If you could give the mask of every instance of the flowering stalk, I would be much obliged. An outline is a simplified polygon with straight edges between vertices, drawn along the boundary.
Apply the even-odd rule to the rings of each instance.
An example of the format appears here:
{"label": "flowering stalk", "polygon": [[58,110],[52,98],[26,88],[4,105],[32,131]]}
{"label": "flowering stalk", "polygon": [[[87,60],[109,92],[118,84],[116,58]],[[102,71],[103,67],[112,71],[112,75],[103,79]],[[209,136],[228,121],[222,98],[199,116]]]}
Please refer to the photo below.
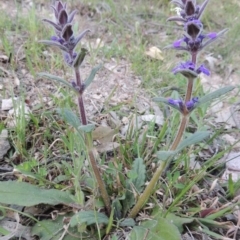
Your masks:
{"label": "flowering stalk", "polygon": [[[51,6],[54,12],[56,20],[55,22],[47,19],[42,20],[48,23],[54,28],[55,32],[55,36],[52,36],[50,40],[43,40],[39,42],[49,45],[58,47],[62,52],[65,63],[69,66],[73,68],[75,73],[75,81],[72,81],[72,86],[75,91],[78,92],[78,104],[81,122],[84,127],[88,124],[85,109],[83,98],[83,93],[85,89],[86,85],[81,81],[81,77],[79,68],[85,57],[87,50],[82,48],[80,53],[75,52],[76,47],[81,40],[89,30],[88,29],[84,31],[75,37],[72,28],[72,22],[77,11],[75,10],[68,14],[66,7],[66,3],[62,3],[61,1],[55,1],[55,5]],[[92,142],[92,137],[91,132],[86,132],[85,135],[86,147],[87,147],[89,159],[96,179],[108,214],[111,212],[111,208],[110,199],[106,189],[96,162],[96,154],[94,154],[94,150]]]}
{"label": "flowering stalk", "polygon": [[[213,32],[206,34],[203,33],[203,25],[200,20],[200,19],[209,0],[205,0],[201,6],[197,5],[196,0],[172,0],[171,2],[177,5],[181,9],[180,16],[175,16],[168,19],[168,21],[179,21],[184,23],[184,31],[183,38],[176,41],[171,45],[167,47],[179,50],[186,51],[190,54],[191,60],[181,63],[172,70],[174,74],[181,73],[187,80],[187,87],[184,101],[180,99],[169,99],[167,103],[171,105],[175,108],[178,109],[182,116],[179,128],[175,138],[169,150],[174,151],[176,150],[181,140],[188,122],[189,116],[196,106],[198,102],[198,98],[196,97],[192,98],[194,79],[201,73],[208,75],[210,75],[209,70],[203,65],[197,66],[197,56],[200,51],[225,33],[227,29],[222,30],[218,33]],[[171,161],[171,156],[166,161],[162,161],[146,188],[131,211],[129,215],[130,218],[134,218],[148,200],[159,178],[168,167]]]}

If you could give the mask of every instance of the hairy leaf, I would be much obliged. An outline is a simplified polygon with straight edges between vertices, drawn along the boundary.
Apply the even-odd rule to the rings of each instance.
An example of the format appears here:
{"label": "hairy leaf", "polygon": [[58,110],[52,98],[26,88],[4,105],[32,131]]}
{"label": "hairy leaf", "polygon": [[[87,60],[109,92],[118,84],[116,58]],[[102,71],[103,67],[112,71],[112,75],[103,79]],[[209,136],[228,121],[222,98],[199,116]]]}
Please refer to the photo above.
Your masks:
{"label": "hairy leaf", "polygon": [[81,224],[85,223],[88,225],[95,224],[93,223],[102,224],[108,224],[109,220],[109,218],[104,214],[96,211],[90,210],[88,211],[81,211],[76,214],[71,218],[70,222],[70,226],[73,227],[79,225],[77,224]]}
{"label": "hairy leaf", "polygon": [[[65,231],[64,227],[65,223],[64,222],[64,218],[69,217],[71,216],[69,215],[66,215],[62,216],[58,216],[57,219],[53,220],[44,220],[40,221],[33,226],[31,233],[34,235],[38,236],[40,240],[59,240],[64,234],[64,240],[75,240],[79,239],[78,235],[79,233],[77,228],[72,228],[68,229],[72,234],[70,235],[66,232]],[[83,237],[87,240],[88,238],[87,239],[88,234],[87,233],[81,236]],[[75,237],[73,236],[74,234],[75,236]]]}
{"label": "hairy leaf", "polygon": [[206,138],[210,135],[210,132],[206,131],[199,131],[197,132],[196,132],[182,141],[179,145],[177,149],[177,151],[180,151],[186,147],[192,145],[196,144],[200,142]]}
{"label": "hairy leaf", "polygon": [[181,217],[174,215],[176,214],[170,213],[166,216],[167,221],[168,220],[176,226],[177,226],[180,232],[182,233],[184,229],[183,226],[185,224],[193,222],[195,220],[192,218]]}
{"label": "hairy leaf", "polygon": [[114,218],[117,219],[121,219],[122,217],[122,206],[120,202],[120,199],[118,198],[116,199],[114,199],[112,203],[112,206],[114,210]]}
{"label": "hairy leaf", "polygon": [[62,204],[69,204],[74,203],[73,197],[69,193],[60,191],[61,190],[49,189],[51,190],[46,189],[42,189],[36,186],[23,182],[12,182],[9,181],[5,182],[0,182],[0,203],[9,204],[13,204],[23,206],[33,206],[39,204],[49,204],[53,205]]}
{"label": "hairy leaf", "polygon": [[158,220],[150,220],[145,222],[141,225],[139,226],[135,226],[130,233],[129,238],[127,239],[132,240],[146,240],[144,239],[153,240],[181,240],[181,236],[176,226],[167,220],[163,218],[158,218]]}
{"label": "hairy leaf", "polygon": [[81,125],[81,123],[78,116],[72,111],[70,109],[64,108],[59,109],[61,108],[57,109],[57,111],[66,122],[76,129],[78,129]]}
{"label": "hairy leaf", "polygon": [[212,101],[217,98],[218,98],[223,95],[229,92],[230,91],[231,91],[236,87],[231,86],[228,86],[224,87],[213,92],[206,95],[199,99],[198,103],[196,103],[196,107],[200,106],[200,105],[210,101]]}
{"label": "hairy leaf", "polygon": [[95,125],[93,124],[86,124],[88,125],[83,125],[78,127],[78,129],[86,133],[92,132],[95,127]]}
{"label": "hairy leaf", "polygon": [[75,90],[70,83],[63,79],[59,77],[48,73],[42,72],[37,74],[38,76],[47,78],[51,80],[58,81],[56,82],[61,83],[66,86],[75,91]]}
{"label": "hairy leaf", "polygon": [[135,221],[131,218],[126,218],[122,221],[121,221],[119,225],[122,227],[129,226],[127,227],[132,227],[136,225]]}
{"label": "hairy leaf", "polygon": [[169,157],[173,157],[177,152],[178,151],[158,151],[157,154],[158,159],[160,159],[162,161],[166,161]]}
{"label": "hairy leaf", "polygon": [[36,236],[40,237],[41,240],[48,240],[53,239],[56,237],[60,237],[62,234],[63,229],[62,216],[61,216],[54,220],[44,220],[37,223],[36,223],[32,229],[32,235],[36,235]]}
{"label": "hairy leaf", "polygon": [[77,56],[73,64],[74,68],[79,68],[83,61],[85,57],[88,52],[87,49],[83,48],[81,48],[81,51]]}
{"label": "hairy leaf", "polygon": [[84,81],[84,88],[86,89],[92,82],[97,72],[101,67],[102,69],[102,65],[97,65],[99,66],[94,67],[91,72],[87,79]]}
{"label": "hairy leaf", "polygon": [[133,167],[132,171],[134,171],[135,172],[137,176],[136,178],[132,180],[132,184],[133,183],[135,187],[138,192],[141,192],[145,182],[146,174],[146,168],[142,158],[136,158],[134,162],[133,163]]}
{"label": "hairy leaf", "polygon": [[123,207],[123,214],[125,215],[130,208],[134,205],[135,201],[135,192],[141,193],[143,187],[145,182],[146,168],[142,158],[136,158],[134,162],[133,163],[132,169],[129,173],[128,175],[132,177],[131,178],[127,180],[126,187],[126,196],[124,200],[122,205]]}

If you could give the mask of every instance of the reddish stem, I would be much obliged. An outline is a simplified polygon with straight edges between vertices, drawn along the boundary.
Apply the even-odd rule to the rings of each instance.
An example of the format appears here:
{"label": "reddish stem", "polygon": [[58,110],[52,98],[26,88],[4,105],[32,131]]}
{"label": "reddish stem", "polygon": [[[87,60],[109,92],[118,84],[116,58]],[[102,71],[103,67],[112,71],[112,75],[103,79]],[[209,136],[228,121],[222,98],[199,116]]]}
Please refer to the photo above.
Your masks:
{"label": "reddish stem", "polygon": [[[78,101],[79,111],[81,119],[82,125],[87,125],[87,119],[85,110],[84,101],[81,93],[80,95],[79,93],[78,97]],[[80,90],[82,86],[81,78],[80,73],[80,72],[78,68],[75,68],[75,71],[76,83],[79,88]]]}

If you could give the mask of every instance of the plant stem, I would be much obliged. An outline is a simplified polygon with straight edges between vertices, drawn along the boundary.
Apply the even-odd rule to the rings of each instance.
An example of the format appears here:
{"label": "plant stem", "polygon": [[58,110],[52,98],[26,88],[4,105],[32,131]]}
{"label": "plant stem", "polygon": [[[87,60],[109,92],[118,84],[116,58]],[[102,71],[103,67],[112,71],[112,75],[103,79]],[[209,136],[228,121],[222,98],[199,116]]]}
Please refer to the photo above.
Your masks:
{"label": "plant stem", "polygon": [[194,79],[190,78],[189,77],[188,82],[185,98],[185,103],[186,103],[191,100],[192,93],[193,89],[193,83]]}
{"label": "plant stem", "polygon": [[[101,175],[97,165],[96,158],[96,154],[94,154],[94,151],[92,141],[92,137],[91,132],[89,133],[85,133],[86,146],[88,151],[88,154],[91,166],[99,187],[101,195],[103,199],[108,215],[110,215],[111,211],[111,207],[110,200],[109,196],[105,187],[105,185],[101,177]],[[83,98],[82,94],[79,94],[78,99],[78,103],[80,116],[82,124],[83,125],[87,125],[87,119],[84,104]],[[75,68],[76,85],[81,89],[82,87],[80,72],[78,68]]]}
{"label": "plant stem", "polygon": [[182,118],[177,134],[170,148],[170,152],[171,151],[177,150],[176,149],[181,140],[183,135],[188,122],[188,116],[182,116]]}
{"label": "plant stem", "polygon": [[[163,173],[163,172],[167,170],[172,160],[170,156],[166,161],[162,162],[161,163],[159,167],[157,169],[149,183],[133,208],[129,214],[129,218],[134,218],[148,200],[159,178]],[[183,111],[181,122],[176,136],[169,150],[172,151],[176,150],[181,140],[188,122],[189,117],[188,116],[189,113],[185,105],[184,113]],[[185,103],[191,100],[193,88],[193,83],[194,79],[193,78],[189,78],[188,80],[185,98]],[[197,52],[193,52],[191,53],[192,57],[192,61],[196,67],[197,59]]]}
{"label": "plant stem", "polygon": [[91,132],[85,134],[86,138],[86,146],[87,144],[89,158],[93,171],[98,184],[99,189],[105,205],[108,215],[110,215],[111,211],[111,205],[109,196],[105,187],[105,185],[101,177],[96,161],[97,156],[96,158],[97,153],[94,150],[92,144],[92,134]]}
{"label": "plant stem", "polygon": [[[164,171],[169,165],[171,161],[171,158],[169,158],[169,159],[163,162],[163,160],[160,165],[157,169],[149,183],[133,208],[129,214],[128,218],[134,218],[138,213],[144,205],[148,200],[155,186],[155,185]],[[176,150],[177,147],[183,135],[185,129],[188,122],[188,116],[183,116],[177,135],[170,149],[172,151]]]}
{"label": "plant stem", "polygon": [[[83,98],[82,94],[79,94],[78,97],[78,103],[80,116],[82,124],[83,125],[87,125],[87,120],[84,104]],[[79,69],[75,68],[75,72],[76,84],[79,88],[80,90],[82,86],[82,85],[80,73]]]}

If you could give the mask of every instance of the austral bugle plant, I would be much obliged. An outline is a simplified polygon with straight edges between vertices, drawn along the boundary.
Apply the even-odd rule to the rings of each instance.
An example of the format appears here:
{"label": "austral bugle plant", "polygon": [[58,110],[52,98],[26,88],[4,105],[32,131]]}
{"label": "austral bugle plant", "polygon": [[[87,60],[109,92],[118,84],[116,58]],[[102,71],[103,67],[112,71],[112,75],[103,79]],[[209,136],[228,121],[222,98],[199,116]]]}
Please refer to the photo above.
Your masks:
{"label": "austral bugle plant", "polygon": [[[180,51],[184,51],[189,53],[189,60],[182,62],[172,70],[174,74],[182,74],[186,79],[186,86],[185,99],[177,99],[153,98],[157,102],[162,102],[179,111],[181,115],[181,121],[175,139],[167,152],[162,151],[158,152],[159,159],[161,160],[160,166],[159,166],[142,194],[139,198],[136,204],[130,212],[129,217],[134,218],[145,204],[153,192],[152,191],[159,179],[169,166],[174,155],[182,149],[181,142],[184,133],[189,120],[190,114],[198,107],[202,104],[217,98],[234,89],[231,86],[220,89],[199,99],[197,96],[192,97],[194,82],[200,73],[210,76],[210,71],[202,64],[197,62],[199,52],[222,36],[222,35],[228,31],[225,29],[216,34],[216,32],[206,33],[203,28],[203,24],[200,20],[209,1],[210,0],[206,0],[200,5],[197,4],[196,0],[172,0],[171,3],[176,4],[179,9],[180,7],[180,12],[179,16],[170,17],[167,21],[177,21],[183,23],[183,37],[166,48],[171,48]],[[191,145],[202,140],[210,134],[206,132],[196,132],[189,143]]]}
{"label": "austral bugle plant", "polygon": [[[43,21],[50,24],[54,28],[55,34],[50,40],[44,40],[40,41],[41,43],[59,48],[62,52],[64,61],[67,65],[73,69],[75,75],[75,79],[71,83],[71,87],[77,94],[78,105],[82,127],[78,125],[77,130],[82,130],[85,134],[86,148],[87,146],[89,159],[99,188],[108,214],[110,214],[111,209],[110,204],[110,200],[103,181],[99,170],[97,165],[96,158],[97,155],[93,148],[92,141],[92,137],[91,132],[94,126],[88,124],[87,119],[83,97],[84,90],[89,86],[93,79],[99,67],[94,68],[88,78],[83,82],[81,78],[80,67],[87,53],[87,49],[81,48],[80,53],[76,52],[76,48],[82,39],[90,30],[88,29],[75,36],[73,29],[73,23],[74,17],[77,11],[75,9],[70,13],[67,12],[66,3],[62,3],[61,1],[55,1],[55,5],[51,6],[54,12],[55,16],[55,21],[44,19]],[[48,74],[42,73],[41,76],[49,77],[51,79],[56,80],[60,79],[52,76]],[[61,79],[61,81],[68,85],[68,83]]]}

